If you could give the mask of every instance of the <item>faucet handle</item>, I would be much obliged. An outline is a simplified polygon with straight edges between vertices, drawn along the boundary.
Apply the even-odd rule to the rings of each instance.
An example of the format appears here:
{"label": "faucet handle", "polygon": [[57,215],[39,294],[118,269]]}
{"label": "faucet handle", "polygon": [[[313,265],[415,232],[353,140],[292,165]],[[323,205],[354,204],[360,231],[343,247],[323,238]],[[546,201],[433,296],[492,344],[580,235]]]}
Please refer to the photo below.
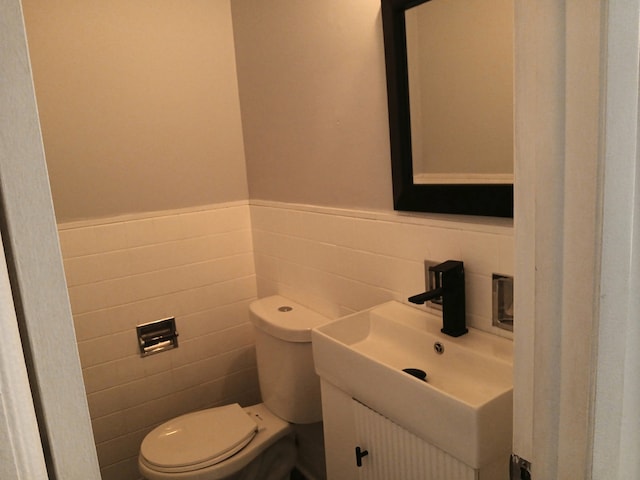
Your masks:
{"label": "faucet handle", "polygon": [[464,269],[463,262],[456,260],[448,260],[442,263],[429,267],[430,271],[438,273],[444,273],[456,270],[463,271]]}
{"label": "faucet handle", "polygon": [[445,277],[450,280],[464,275],[464,266],[462,261],[454,260],[449,260],[429,267],[429,272],[434,274],[434,288],[443,288],[444,284],[447,283],[444,279]]}

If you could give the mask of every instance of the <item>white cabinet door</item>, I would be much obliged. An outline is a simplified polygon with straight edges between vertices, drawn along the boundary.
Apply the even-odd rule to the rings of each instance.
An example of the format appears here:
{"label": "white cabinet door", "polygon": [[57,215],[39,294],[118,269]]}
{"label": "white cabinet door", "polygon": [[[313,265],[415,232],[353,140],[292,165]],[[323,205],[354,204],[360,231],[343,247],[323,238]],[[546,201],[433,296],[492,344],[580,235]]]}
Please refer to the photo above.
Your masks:
{"label": "white cabinet door", "polygon": [[359,456],[358,479],[363,480],[387,480],[392,479],[415,480],[477,480],[478,476],[475,470],[443,451],[424,441],[358,401],[351,399],[352,409],[355,420],[356,437],[357,441],[353,451],[354,463]]}

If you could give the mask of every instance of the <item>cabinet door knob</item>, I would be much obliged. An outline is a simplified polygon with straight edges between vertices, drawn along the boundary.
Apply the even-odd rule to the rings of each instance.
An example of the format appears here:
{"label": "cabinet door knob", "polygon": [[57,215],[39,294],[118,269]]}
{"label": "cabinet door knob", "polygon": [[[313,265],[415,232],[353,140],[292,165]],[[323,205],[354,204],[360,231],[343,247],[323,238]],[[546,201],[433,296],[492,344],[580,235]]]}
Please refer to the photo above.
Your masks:
{"label": "cabinet door knob", "polygon": [[368,455],[370,453],[366,450],[362,450],[358,445],[356,448],[355,446],[356,461],[357,467],[361,467],[362,465],[362,458]]}

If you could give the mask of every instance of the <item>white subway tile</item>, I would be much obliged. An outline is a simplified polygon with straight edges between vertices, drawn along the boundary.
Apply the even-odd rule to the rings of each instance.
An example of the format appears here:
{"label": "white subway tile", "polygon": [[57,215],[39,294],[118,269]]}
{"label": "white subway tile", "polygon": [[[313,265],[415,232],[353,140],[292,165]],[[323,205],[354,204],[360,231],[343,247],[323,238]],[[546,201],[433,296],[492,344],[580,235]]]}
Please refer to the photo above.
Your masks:
{"label": "white subway tile", "polygon": [[496,242],[498,236],[491,234],[472,232],[466,232],[458,234],[461,254],[460,259],[464,261],[465,267],[465,272],[472,272],[480,274],[490,274],[492,270],[496,268],[498,264],[498,250]]}
{"label": "white subway tile", "polygon": [[96,288],[100,290],[105,302],[99,308],[110,308],[131,303],[152,296],[148,291],[153,287],[147,282],[140,281],[141,276],[129,276],[121,278],[103,281],[92,285]]}
{"label": "white subway tile", "polygon": [[360,281],[369,285],[399,292],[410,292],[418,288],[424,288],[425,284],[424,262],[410,261],[399,258],[357,251],[353,251],[352,255],[354,263],[353,268],[354,272],[351,276],[352,279]]}
{"label": "white subway tile", "polygon": [[251,252],[253,245],[251,235],[249,230],[239,230],[218,234],[211,237],[212,243],[212,248],[215,249],[215,258],[237,254]]}
{"label": "white subway tile", "polygon": [[216,332],[206,337],[206,346],[205,351],[215,355],[222,354],[246,347],[252,347],[255,342],[254,331],[253,325],[249,323],[245,323],[227,329]]}
{"label": "white subway tile", "polygon": [[237,230],[250,229],[250,215],[248,206],[233,206],[196,212],[182,214],[182,222],[188,237],[194,237]]}
{"label": "white subway tile", "polygon": [[72,286],[68,288],[69,298],[73,314],[77,315],[102,309],[109,306],[106,293],[101,284],[97,283],[90,284]]}
{"label": "white subway tile", "polygon": [[136,456],[121,461],[101,468],[101,480],[143,480],[138,470],[138,457]]}
{"label": "white subway tile", "polygon": [[92,311],[82,314],[74,314],[74,324],[77,342],[108,335],[117,331],[116,327],[110,320],[108,310],[98,310],[96,311]]}
{"label": "white subway tile", "polygon": [[69,287],[91,283],[99,281],[103,278],[102,258],[98,255],[88,255],[90,256],[75,257],[69,258],[64,261],[64,267],[67,280],[67,284]]}
{"label": "white subway tile", "polygon": [[76,228],[72,229],[59,230],[59,237],[63,259],[71,258],[78,256],[88,255],[97,252],[96,243],[96,231],[92,228]]}
{"label": "white subway tile", "polygon": [[398,298],[398,294],[386,289],[357,281],[336,276],[333,276],[329,285],[330,298],[335,298],[337,303],[342,306],[356,311],[363,310],[387,301]]}
{"label": "white subway tile", "polygon": [[508,275],[514,275],[515,269],[515,256],[514,239],[512,236],[496,235],[496,243],[498,251],[498,260],[497,271],[493,272]]}
{"label": "white subway tile", "polygon": [[285,234],[288,233],[287,229],[288,219],[291,215],[288,211],[281,209],[257,206],[251,206],[250,219],[251,217],[251,227],[254,231],[258,230],[269,231]]}
{"label": "white subway tile", "polygon": [[171,366],[171,356],[168,351],[167,353],[161,353],[144,357],[138,355],[121,360],[121,368],[127,372],[123,378],[126,381],[130,381],[158,374],[170,370]]}
{"label": "white subway tile", "polygon": [[[123,400],[122,410],[134,407],[160,398],[171,394],[175,392],[175,387],[172,381],[172,374],[170,369],[156,374],[146,376],[128,383],[124,384],[119,387]],[[172,350],[171,352],[167,352],[166,355],[175,353],[178,350]]]}
{"label": "white subway tile", "polygon": [[123,389],[120,385],[113,388],[100,390],[100,391],[88,394],[87,399],[91,418],[97,418],[123,410],[127,406],[126,401],[126,396],[123,395]]}
{"label": "white subway tile", "polygon": [[95,253],[114,251],[128,248],[130,245],[127,224],[122,222],[114,222],[90,227],[95,233]]}
{"label": "white subway tile", "polygon": [[491,326],[492,308],[492,284],[490,275],[481,275],[465,272],[466,311],[470,314],[486,319],[483,330],[487,330]]}
{"label": "white subway tile", "polygon": [[[200,409],[205,408],[210,408],[214,406],[219,406],[225,404],[224,400],[229,392],[226,385],[227,377],[223,377],[215,380],[204,383],[191,390],[196,390],[200,393],[199,400],[196,407]],[[238,398],[233,401],[238,403]]]}
{"label": "white subway tile", "polygon": [[461,259],[460,236],[460,230],[430,227],[425,227],[424,235],[426,236],[428,244],[426,246],[429,257],[425,256],[424,259],[440,262],[441,261]]}
{"label": "white subway tile", "polygon": [[194,387],[207,381],[212,380],[211,374],[209,367],[208,359],[202,360],[190,363],[172,370],[172,382],[176,391],[178,391]]}
{"label": "white subway tile", "polygon": [[280,277],[280,263],[277,258],[270,255],[259,253],[254,254],[254,263],[256,272],[260,272],[260,276],[264,278],[268,278],[276,282]]}
{"label": "white subway tile", "polygon": [[247,204],[242,206],[236,206],[212,210],[207,212],[205,220],[208,224],[209,228],[212,233],[218,233],[239,230],[249,231],[251,227],[251,221],[249,207]]}
{"label": "white subway tile", "polygon": [[121,369],[119,367],[119,362],[115,361],[114,362],[106,363],[86,368],[83,368],[83,373],[85,388],[88,394],[115,387],[121,384],[123,380]]}
{"label": "white subway tile", "polygon": [[110,465],[138,456],[140,444],[150,429],[146,430],[139,430],[105,442],[97,443],[96,446],[100,465]]}
{"label": "white subway tile", "polygon": [[133,268],[132,261],[134,257],[130,250],[116,250],[116,251],[99,254],[97,256],[100,260],[99,270],[97,272],[99,276],[95,281],[119,278],[134,274],[135,272]]}
{"label": "white subway tile", "polygon": [[149,299],[112,307],[103,311],[102,315],[106,322],[110,324],[113,332],[134,331],[137,325],[177,315],[174,305],[166,304],[164,297],[157,297]]}
{"label": "white subway tile", "polygon": [[91,367],[100,364],[120,359],[131,355],[135,355],[138,351],[138,344],[135,331],[123,332],[105,336],[90,340],[78,342],[79,355],[83,368]]}
{"label": "white subway tile", "polygon": [[272,279],[266,278],[267,277],[256,276],[257,290],[257,297],[260,298],[279,294],[286,297],[291,298],[299,298],[292,295],[287,295],[285,292],[285,287],[283,287],[281,283]]}
{"label": "white subway tile", "polygon": [[180,262],[181,252],[181,242],[172,241],[170,242],[139,247],[128,250],[129,258],[129,270],[131,275],[147,273],[180,265],[186,262]]}
{"label": "white subway tile", "polygon": [[280,258],[286,258],[289,253],[289,245],[292,240],[289,236],[277,233],[264,231],[255,231],[253,238],[253,246],[256,252],[266,254]]}
{"label": "white subway tile", "polygon": [[206,407],[209,401],[209,399],[205,392],[204,384],[199,384],[192,388],[176,392],[172,394],[175,400],[177,414],[182,414],[200,410]]}
{"label": "white subway tile", "polygon": [[131,248],[158,243],[158,237],[155,230],[154,220],[150,218],[128,221],[127,221],[122,224],[124,228],[124,232],[126,240],[126,247]]}
{"label": "white subway tile", "polygon": [[293,211],[287,216],[286,233],[318,242],[340,245],[350,245],[354,235],[352,218],[351,220],[341,216],[317,213],[297,211]]}
{"label": "white subway tile", "polygon": [[207,359],[202,362],[209,373],[211,380],[225,377],[231,374],[248,368],[255,367],[255,350],[254,346],[243,347],[224,353],[212,358]]}
{"label": "white subway tile", "polygon": [[121,436],[121,432],[126,431],[125,419],[122,411],[118,411],[118,412],[98,418],[92,420],[92,423],[94,438],[97,443],[108,441]]}
{"label": "white subway tile", "polygon": [[355,250],[361,250],[372,253],[384,254],[388,254],[392,252],[393,248],[391,244],[391,238],[390,231],[394,225],[389,223],[376,220],[362,219],[354,219],[353,237],[349,239],[347,246]]}
{"label": "white subway tile", "polygon": [[159,243],[164,242],[170,242],[180,240],[186,238],[186,234],[182,215],[165,215],[152,218],[153,228]]}
{"label": "white subway tile", "polygon": [[[236,392],[245,392],[253,394],[259,390],[259,385],[257,369],[254,366],[231,374],[226,377],[225,380],[226,395],[232,397],[236,395]],[[257,403],[256,399],[250,401],[249,405]],[[231,396],[229,392],[235,392],[231,394]]]}

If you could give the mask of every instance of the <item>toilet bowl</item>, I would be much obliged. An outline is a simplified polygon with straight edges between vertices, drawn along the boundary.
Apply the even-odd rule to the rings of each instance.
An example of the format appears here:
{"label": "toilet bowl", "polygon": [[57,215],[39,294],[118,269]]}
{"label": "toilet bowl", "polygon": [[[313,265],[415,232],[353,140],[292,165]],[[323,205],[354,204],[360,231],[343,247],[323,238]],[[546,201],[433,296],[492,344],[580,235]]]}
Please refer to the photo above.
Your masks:
{"label": "toilet bowl", "polygon": [[234,404],[193,412],[168,421],[157,427],[146,436],[141,444],[138,463],[141,474],[149,480],[287,480],[296,463],[296,447],[292,423],[306,424],[322,421],[319,379],[314,371],[311,349],[311,329],[327,322],[327,318],[281,296],[273,296],[254,301],[250,306],[250,318],[256,329],[256,347],[258,374],[263,403],[244,408]]}

